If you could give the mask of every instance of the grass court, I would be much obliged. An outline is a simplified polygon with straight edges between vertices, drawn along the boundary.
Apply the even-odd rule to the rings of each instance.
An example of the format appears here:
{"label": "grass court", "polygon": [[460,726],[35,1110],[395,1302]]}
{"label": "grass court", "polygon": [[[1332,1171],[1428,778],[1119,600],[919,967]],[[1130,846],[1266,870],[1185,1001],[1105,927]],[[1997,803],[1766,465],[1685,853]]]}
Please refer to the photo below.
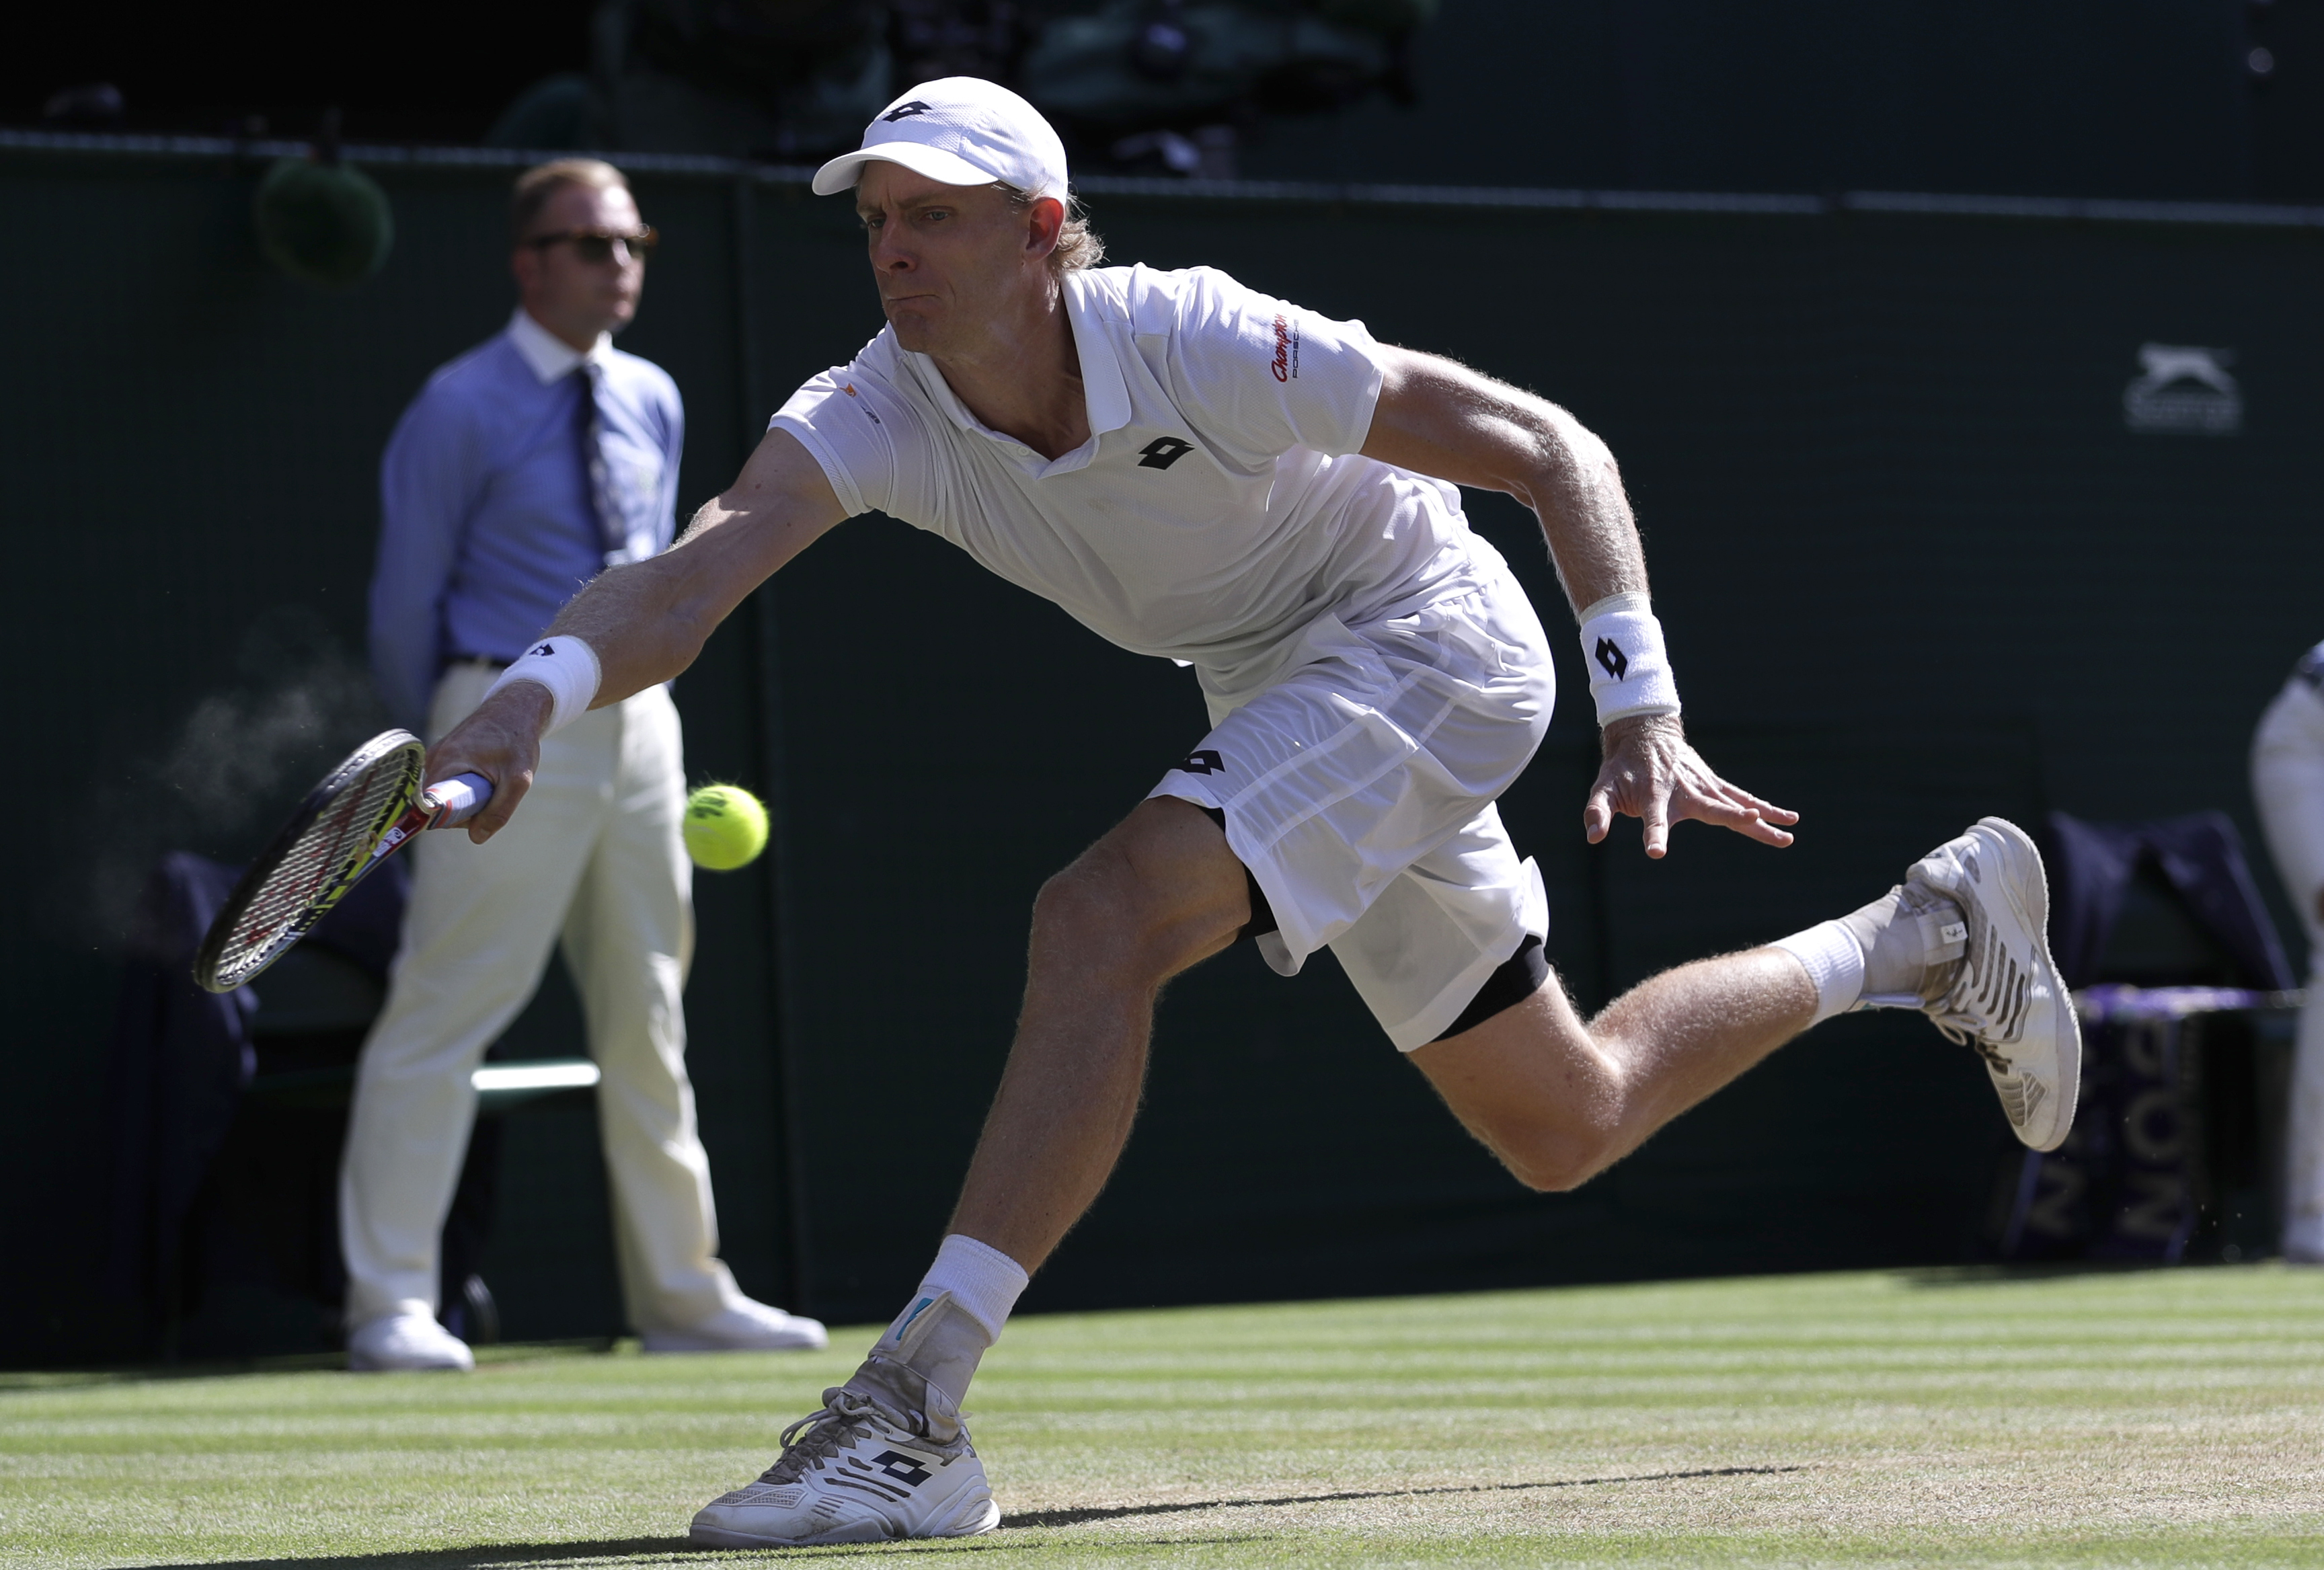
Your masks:
{"label": "grass court", "polygon": [[288,1561],[358,1570],[921,1557],[968,1570],[1097,1565],[2311,1565],[2324,1562],[2324,1271],[2262,1267],[2064,1274],[1867,1273],[1019,1319],[987,1362],[968,1408],[1006,1523],[981,1539],[758,1555],[689,1553],[683,1538],[692,1510],[770,1462],[779,1431],[847,1373],[873,1331],[837,1331],[829,1354],[655,1357],[521,1346],[484,1349],[476,1376],[355,1375],[313,1368],[176,1374],[0,1374],[0,1563],[51,1567]]}

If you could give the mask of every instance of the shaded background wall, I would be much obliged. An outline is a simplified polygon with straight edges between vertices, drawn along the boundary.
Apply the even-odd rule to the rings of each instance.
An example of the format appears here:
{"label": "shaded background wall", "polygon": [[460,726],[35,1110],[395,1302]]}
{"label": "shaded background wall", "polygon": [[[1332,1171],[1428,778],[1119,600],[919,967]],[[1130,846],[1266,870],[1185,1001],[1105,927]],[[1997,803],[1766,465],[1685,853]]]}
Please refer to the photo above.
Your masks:
{"label": "shaded background wall", "polygon": [[[1682,829],[1671,861],[1649,867],[1629,830],[1590,852],[1576,827],[1593,745],[1578,659],[1556,633],[1568,698],[1550,743],[1505,807],[1553,893],[1552,956],[1586,1004],[1675,959],[1765,939],[1863,900],[1977,813],[2137,817],[2219,805],[2249,824],[2242,758],[2250,725],[2315,625],[2319,235],[2297,225],[2069,223],[1867,214],[1731,215],[1269,201],[1112,189],[1093,201],[1117,260],[1222,265],[1250,283],[1486,368],[1565,402],[1613,444],[1637,501],[1698,742],[1732,777],[1807,815],[1789,853]],[[127,1321],[95,1288],[105,1173],[103,1057],[127,897],[161,849],[245,857],[305,780],[374,725],[359,667],[378,448],[427,371],[501,325],[503,165],[374,161],[399,222],[386,271],[349,294],[315,294],[270,271],[249,237],[252,161],[21,148],[0,152],[0,191],[43,243],[0,257],[15,318],[0,420],[11,713],[28,753],[0,784],[0,964],[11,1092],[0,1104],[0,1330],[24,1362],[124,1356]],[[926,1262],[999,1068],[1020,984],[1023,916],[1039,880],[1125,811],[1204,729],[1189,675],[1109,648],[927,536],[876,517],[838,531],[745,606],[679,685],[693,773],[749,783],[778,809],[776,850],[752,873],[702,879],[691,1054],[731,1260],[746,1289],[825,1317],[880,1317]],[[1185,979],[1165,1000],[1148,1108],[1119,1178],[1027,1298],[1030,1309],[1971,1258],[2007,1140],[1975,1059],[1909,1019],[1854,1018],[1820,1030],[1576,1196],[1525,1196],[1470,1143],[1381,1039],[1326,956],[1286,983],[1238,950]],[[879,324],[849,215],[775,174],[641,172],[641,203],[669,238],[628,346],[669,366],[690,403],[685,494],[710,494],[791,385],[850,354]],[[587,1113],[512,1120],[492,1279],[514,1336],[610,1334],[619,1326]],[[2148,341],[2232,349],[2246,413],[2232,437],[2135,435],[2121,401]],[[1499,497],[1472,497],[1475,523],[1515,561],[1554,630],[1570,626],[1528,519]],[[514,1033],[530,1055],[578,1049],[562,982]]]}

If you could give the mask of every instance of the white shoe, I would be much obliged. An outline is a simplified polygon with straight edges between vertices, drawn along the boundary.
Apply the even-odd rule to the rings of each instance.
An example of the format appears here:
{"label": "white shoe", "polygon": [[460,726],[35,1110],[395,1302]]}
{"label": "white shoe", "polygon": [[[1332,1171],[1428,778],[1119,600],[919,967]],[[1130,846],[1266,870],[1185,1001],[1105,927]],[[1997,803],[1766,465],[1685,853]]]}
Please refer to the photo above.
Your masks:
{"label": "white shoe", "polygon": [[1982,1057],[2012,1128],[2023,1143],[2038,1151],[2056,1150],[2070,1131],[2078,1099],[2081,1053],[2079,1028],[2070,998],[2060,983],[2047,941],[2048,892],[2041,857],[2029,836],[2006,819],[1989,817],[1916,862],[1906,877],[1950,898],[1963,910],[1968,927],[1968,948],[1950,989],[1923,1010],[1948,1039],[1975,1047]]}
{"label": "white shoe", "polygon": [[443,1329],[432,1316],[417,1314],[396,1314],[372,1319],[352,1331],[347,1339],[347,1367],[353,1371],[473,1371],[474,1357],[468,1344]]}
{"label": "white shoe", "polygon": [[747,1351],[824,1350],[828,1343],[825,1325],[816,1319],[797,1316],[747,1298],[683,1331],[647,1331],[641,1339],[646,1353],[684,1353]]}
{"label": "white shoe", "polygon": [[693,1517],[688,1539],[701,1547],[756,1547],[970,1536],[991,1530],[1000,1519],[983,1470],[951,1402],[931,1386],[923,1403],[936,1412],[897,1412],[853,1383],[825,1391],[825,1408],[783,1432],[784,1454],[759,1481],[712,1501]]}

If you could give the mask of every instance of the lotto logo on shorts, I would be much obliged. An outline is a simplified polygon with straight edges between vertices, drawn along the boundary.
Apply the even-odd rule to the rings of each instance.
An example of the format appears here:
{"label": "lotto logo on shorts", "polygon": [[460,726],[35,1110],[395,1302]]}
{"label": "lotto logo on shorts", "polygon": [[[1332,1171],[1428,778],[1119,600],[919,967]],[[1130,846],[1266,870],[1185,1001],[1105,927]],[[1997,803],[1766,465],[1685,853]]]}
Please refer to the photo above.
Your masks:
{"label": "lotto logo on shorts", "polygon": [[1206,775],[1222,771],[1224,766],[1221,754],[1215,750],[1204,750],[1195,752],[1176,767],[1177,771]]}

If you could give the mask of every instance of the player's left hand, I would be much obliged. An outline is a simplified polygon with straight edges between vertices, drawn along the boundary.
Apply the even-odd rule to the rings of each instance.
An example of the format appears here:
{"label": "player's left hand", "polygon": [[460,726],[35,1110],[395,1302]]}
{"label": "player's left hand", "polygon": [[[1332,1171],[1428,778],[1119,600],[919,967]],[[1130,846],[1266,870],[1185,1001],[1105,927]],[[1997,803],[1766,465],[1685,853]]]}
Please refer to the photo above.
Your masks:
{"label": "player's left hand", "polygon": [[1720,779],[1686,740],[1676,716],[1648,716],[1613,721],[1602,731],[1603,762],[1584,809],[1585,834],[1591,845],[1604,841],[1618,813],[1641,818],[1646,854],[1657,860],[1666,854],[1669,827],[1676,822],[1691,819],[1724,827],[1770,845],[1788,846],[1795,837],[1784,827],[1798,822],[1798,813],[1776,807]]}

